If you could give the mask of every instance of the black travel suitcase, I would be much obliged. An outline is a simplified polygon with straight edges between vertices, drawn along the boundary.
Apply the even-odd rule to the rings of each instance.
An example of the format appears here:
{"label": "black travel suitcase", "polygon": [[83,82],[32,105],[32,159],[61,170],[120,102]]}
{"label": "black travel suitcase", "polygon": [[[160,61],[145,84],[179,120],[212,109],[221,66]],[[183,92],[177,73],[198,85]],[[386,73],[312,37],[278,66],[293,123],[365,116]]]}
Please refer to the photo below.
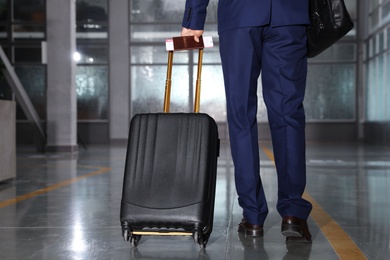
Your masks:
{"label": "black travel suitcase", "polygon": [[213,227],[217,163],[219,148],[218,130],[215,121],[207,114],[199,113],[200,82],[203,48],[199,48],[198,76],[194,109],[194,113],[169,113],[170,92],[173,51],[169,51],[167,76],[163,113],[136,114],[131,120],[125,167],[120,217],[122,228],[122,235],[126,242],[130,240],[131,246],[136,247],[142,235],[169,235],[192,236],[194,240],[201,248],[205,248]]}

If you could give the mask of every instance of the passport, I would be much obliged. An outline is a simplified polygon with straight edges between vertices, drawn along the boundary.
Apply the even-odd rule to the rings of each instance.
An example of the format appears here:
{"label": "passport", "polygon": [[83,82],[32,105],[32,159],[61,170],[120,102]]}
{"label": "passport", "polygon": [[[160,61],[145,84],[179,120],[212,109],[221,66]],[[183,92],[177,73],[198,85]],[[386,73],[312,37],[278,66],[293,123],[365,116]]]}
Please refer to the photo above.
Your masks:
{"label": "passport", "polygon": [[174,50],[183,50],[200,49],[204,48],[203,38],[202,35],[199,39],[199,43],[194,40],[194,36],[184,36],[182,37],[175,37],[171,38],[173,39]]}
{"label": "passport", "polygon": [[212,38],[211,36],[200,37],[199,42],[194,41],[194,36],[181,36],[179,37],[175,37],[166,40],[166,50],[169,51],[177,51],[184,50],[201,49],[211,47],[213,47],[213,43]]}

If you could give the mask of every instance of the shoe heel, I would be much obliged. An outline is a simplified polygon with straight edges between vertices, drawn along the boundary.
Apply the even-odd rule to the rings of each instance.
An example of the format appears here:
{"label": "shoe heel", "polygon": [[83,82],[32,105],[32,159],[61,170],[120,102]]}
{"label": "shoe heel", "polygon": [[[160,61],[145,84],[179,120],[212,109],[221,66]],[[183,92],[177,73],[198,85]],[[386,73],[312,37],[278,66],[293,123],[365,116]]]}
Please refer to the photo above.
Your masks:
{"label": "shoe heel", "polygon": [[284,236],[289,237],[303,237],[303,233],[301,227],[298,225],[284,224],[286,225],[282,225],[282,229],[281,232]]}
{"label": "shoe heel", "polygon": [[263,230],[245,230],[245,236],[248,237],[263,237]]}

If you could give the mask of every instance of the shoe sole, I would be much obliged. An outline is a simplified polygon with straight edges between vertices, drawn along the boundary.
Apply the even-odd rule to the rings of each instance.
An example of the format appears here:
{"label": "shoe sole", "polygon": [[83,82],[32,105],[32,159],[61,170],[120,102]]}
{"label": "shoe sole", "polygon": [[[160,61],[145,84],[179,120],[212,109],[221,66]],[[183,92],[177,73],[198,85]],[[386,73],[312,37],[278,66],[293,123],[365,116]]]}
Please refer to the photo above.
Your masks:
{"label": "shoe sole", "polygon": [[252,237],[250,238],[257,237],[263,237],[263,231],[255,231],[245,230],[245,232],[244,233],[246,237]]}
{"label": "shoe sole", "polygon": [[252,238],[259,237],[263,237],[264,233],[263,230],[249,230],[239,227],[238,229],[238,233],[241,233],[245,235],[245,237]]}

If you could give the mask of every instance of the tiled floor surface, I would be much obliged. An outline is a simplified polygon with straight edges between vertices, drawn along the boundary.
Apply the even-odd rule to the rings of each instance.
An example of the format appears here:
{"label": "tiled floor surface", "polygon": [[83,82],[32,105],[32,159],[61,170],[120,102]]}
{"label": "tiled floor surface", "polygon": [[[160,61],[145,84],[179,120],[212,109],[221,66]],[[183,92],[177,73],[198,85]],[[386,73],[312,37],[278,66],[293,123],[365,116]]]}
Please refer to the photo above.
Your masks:
{"label": "tiled floor surface", "polygon": [[314,208],[308,223],[313,236],[313,244],[287,244],[280,232],[280,217],[275,210],[276,198],[276,174],[272,159],[270,143],[261,143],[261,172],[270,211],[265,224],[265,237],[256,239],[248,239],[237,234],[237,224],[241,218],[241,211],[238,205],[235,191],[232,164],[228,143],[224,141],[221,145],[221,155],[219,159],[214,225],[206,250],[201,250],[190,237],[142,237],[137,248],[131,248],[130,244],[122,240],[119,216],[125,154],[125,146],[88,146],[86,150],[81,147],[78,154],[38,154],[32,148],[18,147],[17,176],[15,180],[0,184],[0,259],[74,260],[117,259],[273,259],[381,259],[390,259],[390,147],[368,145],[331,143],[307,143],[307,188],[305,196],[314,203]]}

